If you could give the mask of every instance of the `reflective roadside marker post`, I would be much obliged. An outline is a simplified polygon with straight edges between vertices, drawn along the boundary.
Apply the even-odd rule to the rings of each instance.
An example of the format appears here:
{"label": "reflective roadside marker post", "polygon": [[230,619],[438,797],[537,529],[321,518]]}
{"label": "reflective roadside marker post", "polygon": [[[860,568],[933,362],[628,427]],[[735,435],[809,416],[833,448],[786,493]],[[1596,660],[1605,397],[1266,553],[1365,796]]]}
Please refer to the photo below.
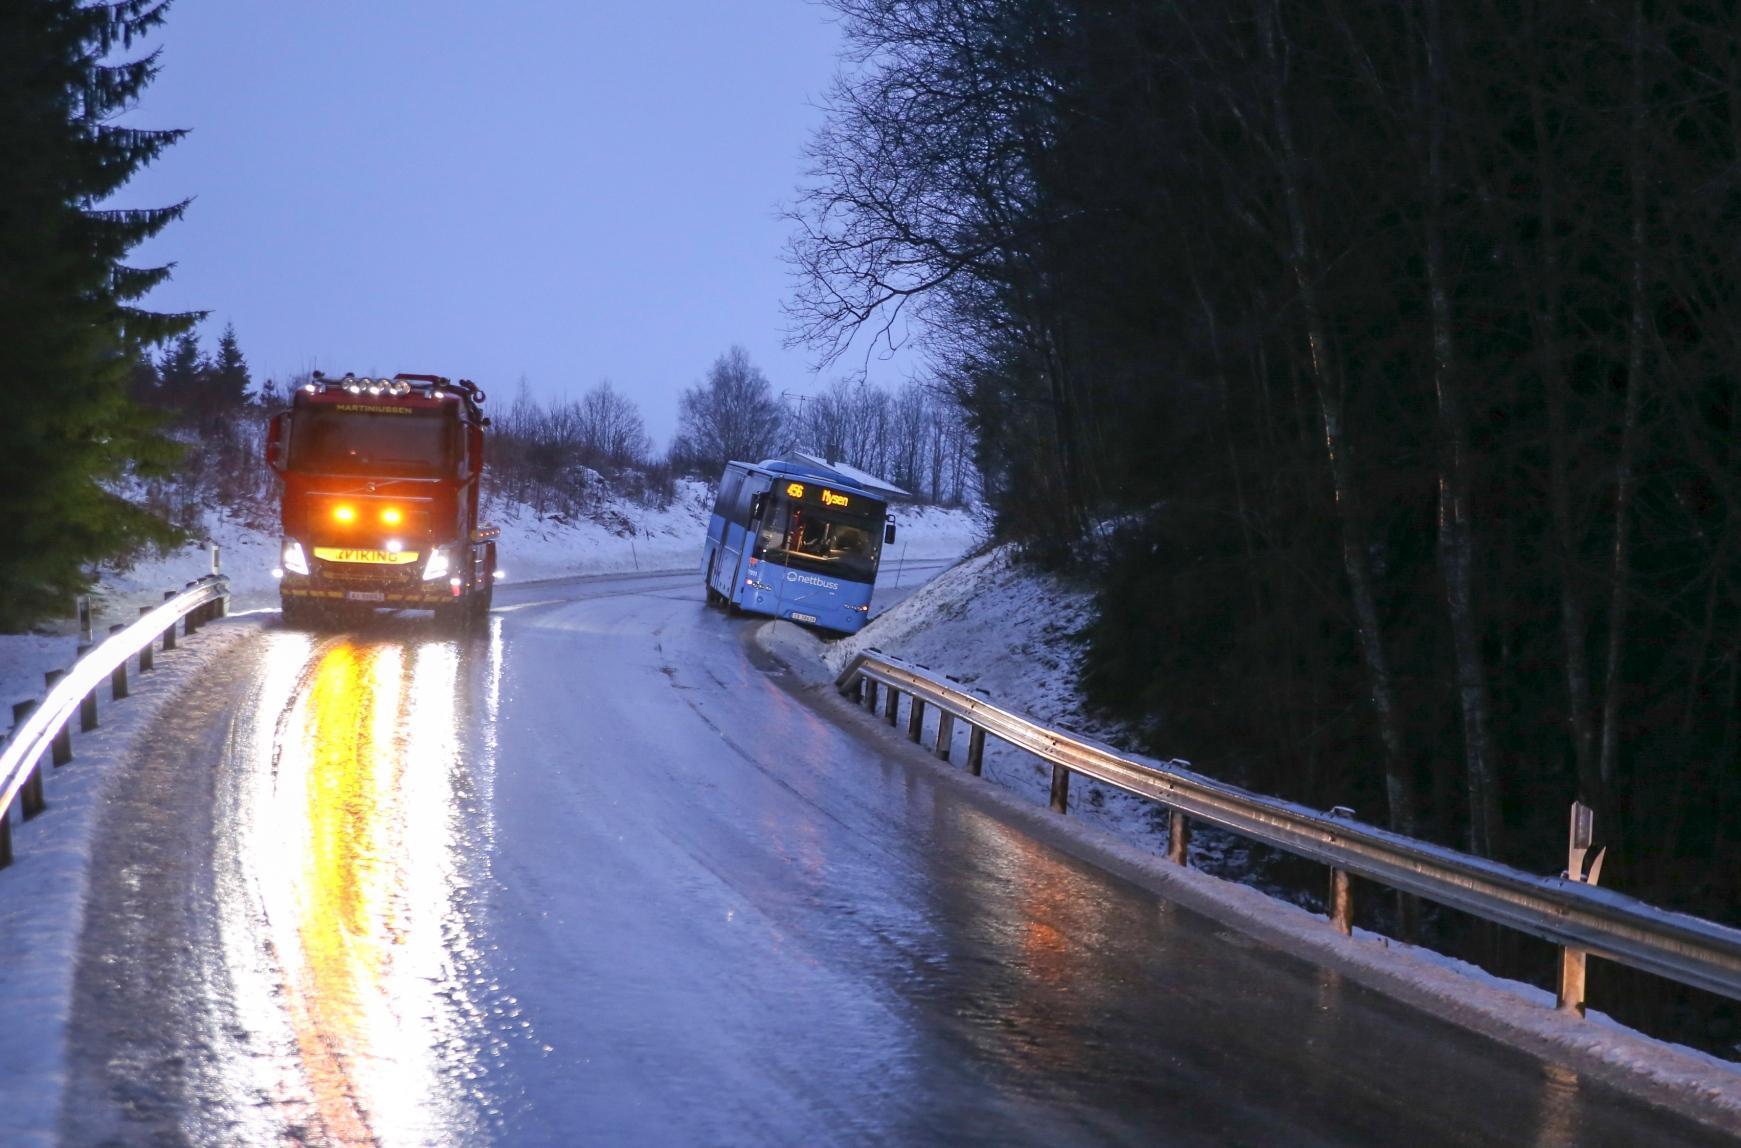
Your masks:
{"label": "reflective roadside marker post", "polygon": [[[1581,802],[1575,802],[1571,805],[1566,879],[1594,886],[1598,884],[1606,848],[1597,852],[1586,874],[1584,862],[1593,842],[1593,810]],[[1562,945],[1557,1002],[1559,1011],[1576,1013],[1580,1017],[1586,1016],[1587,950]]]}
{"label": "reflective roadside marker post", "polygon": [[76,600],[80,640],[85,643],[90,643],[92,639],[92,611],[89,596],[79,595]]}

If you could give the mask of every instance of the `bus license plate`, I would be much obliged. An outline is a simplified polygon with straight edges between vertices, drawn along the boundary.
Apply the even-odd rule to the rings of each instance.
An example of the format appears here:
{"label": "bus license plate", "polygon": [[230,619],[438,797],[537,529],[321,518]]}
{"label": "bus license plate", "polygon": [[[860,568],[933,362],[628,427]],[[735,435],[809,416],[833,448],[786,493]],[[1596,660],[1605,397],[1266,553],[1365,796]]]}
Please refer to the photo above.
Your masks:
{"label": "bus license plate", "polygon": [[790,619],[797,622],[814,624],[817,620],[816,616],[795,612],[789,615]]}
{"label": "bus license plate", "polygon": [[346,600],[364,602],[381,602],[385,600],[384,592],[378,591],[353,591],[346,592]]}

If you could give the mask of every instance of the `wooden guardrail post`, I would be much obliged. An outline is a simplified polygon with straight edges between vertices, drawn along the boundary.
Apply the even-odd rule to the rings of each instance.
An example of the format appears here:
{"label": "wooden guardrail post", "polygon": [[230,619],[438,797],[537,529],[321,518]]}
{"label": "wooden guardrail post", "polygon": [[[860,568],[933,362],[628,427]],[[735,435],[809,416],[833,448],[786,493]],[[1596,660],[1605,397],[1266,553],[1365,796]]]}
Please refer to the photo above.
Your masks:
{"label": "wooden guardrail post", "polygon": [[937,736],[935,744],[935,754],[937,758],[945,762],[949,761],[952,750],[954,715],[946,710],[940,710],[939,715]]}
{"label": "wooden guardrail post", "polygon": [[[66,764],[72,760],[71,734],[70,725],[63,723],[53,737],[51,744],[51,760],[56,767]],[[66,674],[65,670],[46,671],[44,677],[46,689],[52,690]]]}
{"label": "wooden guardrail post", "polygon": [[[192,608],[183,618],[184,636],[191,636],[196,632],[203,621],[202,614],[203,605]],[[184,593],[193,590],[197,584],[190,581],[184,587]]]}
{"label": "wooden guardrail post", "polygon": [[[123,657],[111,674],[111,700],[120,700],[129,696],[127,668],[127,660]],[[124,623],[117,623],[110,626],[109,631],[111,636],[118,633],[126,628]]]}
{"label": "wooden guardrail post", "polygon": [[[31,765],[30,775],[19,791],[20,812],[23,819],[28,821],[46,808],[39,760]],[[31,713],[37,708],[37,700],[30,699],[13,703],[13,735],[15,736]]]}
{"label": "wooden guardrail post", "polygon": [[[1330,871],[1329,893],[1327,903],[1327,914],[1333,927],[1344,936],[1351,936],[1353,919],[1351,875],[1344,869],[1332,867]],[[1353,807],[1337,806],[1328,811],[1330,817],[1353,820],[1357,815]]]}
{"label": "wooden guardrail post", "polygon": [[1353,911],[1350,873],[1343,869],[1333,867],[1330,871],[1330,890],[1328,912],[1330,921],[1337,931],[1345,936],[1351,936]]}
{"label": "wooden guardrail post", "polygon": [[[1579,800],[1571,805],[1566,879],[1594,886],[1598,884],[1606,849],[1598,850],[1586,874],[1584,862],[1593,842],[1593,810]],[[1572,1012],[1581,1017],[1586,1016],[1587,951],[1569,946],[1561,947],[1556,1007],[1561,1011]]]}
{"label": "wooden guardrail post", "polygon": [[1180,866],[1189,866],[1188,852],[1190,832],[1189,821],[1185,814],[1176,809],[1169,809],[1169,834],[1167,856],[1169,861]]}
{"label": "wooden guardrail post", "polygon": [[970,774],[974,776],[982,776],[982,771],[986,733],[984,729],[976,725],[971,728],[969,740],[967,766]]}
{"label": "wooden guardrail post", "polygon": [[[162,634],[162,649],[166,652],[176,649],[176,629],[173,619]],[[164,591],[164,601],[170,601],[178,595],[175,591]]]}
{"label": "wooden guardrail post", "polygon": [[[98,727],[98,716],[96,688],[94,685],[80,700],[80,732],[88,732]],[[93,647],[89,642],[78,645],[76,653],[76,659],[83,659]]]}
{"label": "wooden guardrail post", "polygon": [[885,702],[885,718],[888,725],[893,726],[897,725],[898,719],[899,690],[892,685],[888,685],[885,690],[886,695]]}
{"label": "wooden guardrail post", "polygon": [[[139,651],[139,669],[142,674],[154,670],[154,643],[146,642]],[[139,615],[143,617],[151,612],[152,608],[148,606],[139,606]]]}
{"label": "wooden guardrail post", "polygon": [[910,704],[908,722],[908,739],[916,743],[921,740],[925,702],[915,693],[910,698]]}
{"label": "wooden guardrail post", "polygon": [[876,713],[878,702],[879,683],[873,679],[860,674],[861,695],[860,700],[869,711]]}
{"label": "wooden guardrail post", "polygon": [[1067,813],[1070,772],[1065,766],[1053,764],[1050,792],[1050,808],[1057,813]]}
{"label": "wooden guardrail post", "polygon": [[11,834],[11,809],[7,807],[0,810],[0,868],[8,867],[13,860]]}

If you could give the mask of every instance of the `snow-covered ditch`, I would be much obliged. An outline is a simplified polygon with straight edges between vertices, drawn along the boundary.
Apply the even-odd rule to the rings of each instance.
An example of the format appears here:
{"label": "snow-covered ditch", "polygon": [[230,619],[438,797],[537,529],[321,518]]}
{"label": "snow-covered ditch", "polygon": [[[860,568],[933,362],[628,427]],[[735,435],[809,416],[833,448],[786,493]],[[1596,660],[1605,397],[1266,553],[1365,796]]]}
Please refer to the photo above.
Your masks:
{"label": "snow-covered ditch", "polygon": [[[1154,804],[1078,776],[1072,779],[1069,818],[1057,818],[1046,811],[1051,766],[994,740],[986,748],[983,792],[1013,816],[1070,835],[1095,857],[1164,887],[1168,897],[1440,1015],[1542,1054],[1569,1058],[1586,1070],[1691,1110],[1741,1133],[1741,1065],[1647,1037],[1594,1010],[1582,1023],[1555,1011],[1553,994],[1528,984],[1497,978],[1473,965],[1362,930],[1342,939],[1320,915],[1245,884],[1217,878],[1250,874],[1239,839],[1210,831],[1193,834],[1189,871],[1164,862],[1165,816]],[[996,703],[1046,725],[1065,728],[1117,746],[1121,732],[1085,715],[1077,685],[1081,649],[1075,637],[1089,618],[1087,592],[1017,565],[1007,547],[965,561],[888,610],[858,634],[826,645],[784,622],[765,625],[761,639],[821,690],[863,649],[873,647],[952,677]],[[964,771],[922,755],[918,758],[971,784]]]}

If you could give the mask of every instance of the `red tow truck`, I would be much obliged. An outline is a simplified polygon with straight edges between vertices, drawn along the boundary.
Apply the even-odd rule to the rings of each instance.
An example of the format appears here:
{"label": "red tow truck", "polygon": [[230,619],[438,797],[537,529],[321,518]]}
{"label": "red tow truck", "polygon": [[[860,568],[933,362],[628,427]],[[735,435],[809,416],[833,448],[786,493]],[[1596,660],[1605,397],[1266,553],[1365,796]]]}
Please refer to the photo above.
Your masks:
{"label": "red tow truck", "polygon": [[318,372],[292,395],[291,408],[272,417],[266,443],[267,461],[283,479],[281,556],[278,570],[284,623],[293,627],[313,627],[349,608],[433,610],[438,622],[457,627],[486,615],[490,607],[496,570],[496,528],[477,524],[485,431],[491,420],[481,412],[486,395],[472,381],[401,373],[390,378],[327,377]]}

